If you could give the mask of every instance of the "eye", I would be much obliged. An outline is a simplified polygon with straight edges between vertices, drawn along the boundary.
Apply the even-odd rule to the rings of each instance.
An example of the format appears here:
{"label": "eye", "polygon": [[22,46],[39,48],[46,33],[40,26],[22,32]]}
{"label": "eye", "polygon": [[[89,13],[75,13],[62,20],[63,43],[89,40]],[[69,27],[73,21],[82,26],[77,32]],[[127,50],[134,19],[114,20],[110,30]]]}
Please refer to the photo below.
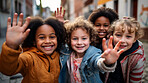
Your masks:
{"label": "eye", "polygon": [[38,38],[43,40],[45,38],[46,37],[41,36],[41,37]]}
{"label": "eye", "polygon": [[123,36],[120,34],[115,34],[115,36],[119,37]]}
{"label": "eye", "polygon": [[86,40],[88,38],[82,38],[82,40]]}
{"label": "eye", "polygon": [[101,25],[99,24],[94,25],[97,27],[101,27]]}
{"label": "eye", "polygon": [[48,38],[52,39],[56,38],[56,36],[51,36]]}
{"label": "eye", "polygon": [[78,40],[78,38],[72,38],[72,40]]}
{"label": "eye", "polygon": [[109,25],[104,25],[104,27],[109,27]]}
{"label": "eye", "polygon": [[133,36],[126,36],[127,38],[131,38]]}

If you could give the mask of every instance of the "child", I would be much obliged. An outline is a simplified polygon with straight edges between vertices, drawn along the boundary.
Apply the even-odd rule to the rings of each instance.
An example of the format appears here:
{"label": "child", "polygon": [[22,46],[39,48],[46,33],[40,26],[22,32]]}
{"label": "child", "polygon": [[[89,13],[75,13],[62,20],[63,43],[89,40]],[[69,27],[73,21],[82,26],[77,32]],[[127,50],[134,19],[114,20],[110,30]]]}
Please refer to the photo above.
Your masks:
{"label": "child", "polygon": [[[58,83],[58,78],[60,73],[59,50],[62,44],[64,44],[65,40],[65,29],[62,23],[57,20],[54,18],[49,18],[44,21],[40,18],[32,18],[30,24],[29,22],[29,18],[27,18],[26,23],[22,26],[23,15],[21,12],[20,17],[20,18],[17,25],[16,18],[17,20],[17,15],[15,12],[13,21],[13,25],[11,28],[11,20],[9,17],[8,20],[7,30],[6,37],[6,41],[3,45],[2,48],[2,52],[0,58],[0,72],[1,72],[6,75],[13,75],[17,73],[21,73],[23,75],[23,79],[22,82],[25,83],[51,83]],[[21,49],[19,46],[22,42],[23,43],[22,45],[23,49],[25,49],[23,53],[21,53]]]}
{"label": "child", "polygon": [[113,21],[117,20],[118,19],[118,15],[113,9],[109,8],[102,7],[98,9],[97,9],[92,12],[88,18],[89,21],[92,22],[92,23],[95,27],[98,33],[98,35],[97,40],[98,40],[96,44],[96,47],[102,50],[103,52],[102,45],[102,40],[103,38],[107,38],[107,34],[109,34],[107,32],[109,28]]}
{"label": "child", "polygon": [[119,48],[120,49],[124,49],[124,52],[122,53],[117,61],[117,66],[115,72],[110,72],[112,73],[107,74],[106,82],[109,83],[140,83],[142,78],[142,74],[144,69],[144,64],[145,60],[143,46],[142,41],[141,43],[138,39],[142,37],[143,35],[143,33],[140,27],[140,25],[134,18],[130,17],[123,17],[123,19],[115,21],[111,26],[109,29],[109,34],[110,32],[113,36],[113,42],[114,46],[119,40],[121,40],[121,44]]}
{"label": "child", "polygon": [[[112,36],[110,41],[109,39],[109,49],[105,50],[105,51],[101,56],[101,50],[94,47],[95,46],[90,46],[94,44],[96,37],[96,33],[94,28],[92,24],[87,21],[82,19],[82,17],[78,17],[75,21],[70,23],[70,22],[65,24],[66,30],[67,28],[67,43],[71,51],[71,52],[68,53],[64,55],[60,54],[60,59],[62,64],[59,79],[59,83],[101,83],[102,81],[100,80],[99,71],[111,72],[114,71],[115,63],[119,56],[123,51],[124,50],[119,50],[121,51],[117,52],[118,47],[120,44],[120,42],[116,45],[114,51],[111,46],[112,46]],[[110,65],[109,67],[105,65]],[[104,42],[104,46],[106,45]],[[112,55],[109,55],[110,54]],[[104,58],[101,58],[102,57]]]}

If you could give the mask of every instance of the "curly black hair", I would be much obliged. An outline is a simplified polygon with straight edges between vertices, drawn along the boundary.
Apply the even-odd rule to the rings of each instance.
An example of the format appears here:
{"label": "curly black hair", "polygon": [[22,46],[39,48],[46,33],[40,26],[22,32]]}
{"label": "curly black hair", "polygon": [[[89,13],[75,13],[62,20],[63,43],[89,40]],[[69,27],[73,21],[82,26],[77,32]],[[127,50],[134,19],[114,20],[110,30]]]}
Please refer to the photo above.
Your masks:
{"label": "curly black hair", "polygon": [[99,8],[93,11],[88,18],[88,20],[94,24],[95,24],[96,19],[99,17],[103,16],[109,19],[111,25],[112,23],[112,22],[118,19],[119,19],[119,17],[117,13],[117,12],[110,8],[100,7],[102,8]]}
{"label": "curly black hair", "polygon": [[28,29],[30,29],[30,32],[26,39],[24,41],[22,45],[23,48],[26,48],[35,47],[34,42],[36,41],[35,38],[36,32],[39,27],[45,24],[52,26],[55,31],[57,38],[58,45],[57,46],[56,51],[59,51],[62,45],[65,44],[66,32],[66,30],[63,23],[59,21],[55,18],[54,17],[50,17],[44,20],[42,18],[38,17],[35,17],[31,18],[31,20],[27,28]]}
{"label": "curly black hair", "polygon": [[58,52],[61,48],[62,46],[63,45],[65,44],[66,36],[66,30],[63,23],[56,19],[57,18],[51,17],[49,18],[48,18],[45,20],[45,24],[52,26],[55,31],[56,37],[57,35],[57,40],[58,44],[57,48]]}

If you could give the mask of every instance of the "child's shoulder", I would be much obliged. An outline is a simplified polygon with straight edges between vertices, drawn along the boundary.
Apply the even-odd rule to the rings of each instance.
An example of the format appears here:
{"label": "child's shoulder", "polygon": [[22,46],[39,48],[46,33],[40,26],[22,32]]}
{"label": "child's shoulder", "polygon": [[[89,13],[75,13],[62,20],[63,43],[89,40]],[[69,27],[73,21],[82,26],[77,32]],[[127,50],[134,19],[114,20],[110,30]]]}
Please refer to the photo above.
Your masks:
{"label": "child's shoulder", "polygon": [[101,49],[97,48],[94,46],[92,46],[90,45],[87,51],[97,53],[101,53]]}

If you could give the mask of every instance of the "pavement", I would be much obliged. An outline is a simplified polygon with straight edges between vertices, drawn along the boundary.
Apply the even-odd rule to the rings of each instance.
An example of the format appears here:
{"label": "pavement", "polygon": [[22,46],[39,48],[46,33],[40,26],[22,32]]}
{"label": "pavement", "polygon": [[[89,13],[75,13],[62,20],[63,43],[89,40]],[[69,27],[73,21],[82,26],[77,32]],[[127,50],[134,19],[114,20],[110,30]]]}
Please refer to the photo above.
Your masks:
{"label": "pavement", "polygon": [[[148,41],[142,41],[143,43],[144,49],[144,53],[146,58],[146,62],[145,63],[143,76],[142,83],[148,83]],[[22,78],[20,74],[15,75],[10,77],[11,76],[6,76],[0,73],[0,83],[21,83]],[[5,38],[0,38],[0,53],[1,51],[1,47],[3,43],[5,40]]]}

